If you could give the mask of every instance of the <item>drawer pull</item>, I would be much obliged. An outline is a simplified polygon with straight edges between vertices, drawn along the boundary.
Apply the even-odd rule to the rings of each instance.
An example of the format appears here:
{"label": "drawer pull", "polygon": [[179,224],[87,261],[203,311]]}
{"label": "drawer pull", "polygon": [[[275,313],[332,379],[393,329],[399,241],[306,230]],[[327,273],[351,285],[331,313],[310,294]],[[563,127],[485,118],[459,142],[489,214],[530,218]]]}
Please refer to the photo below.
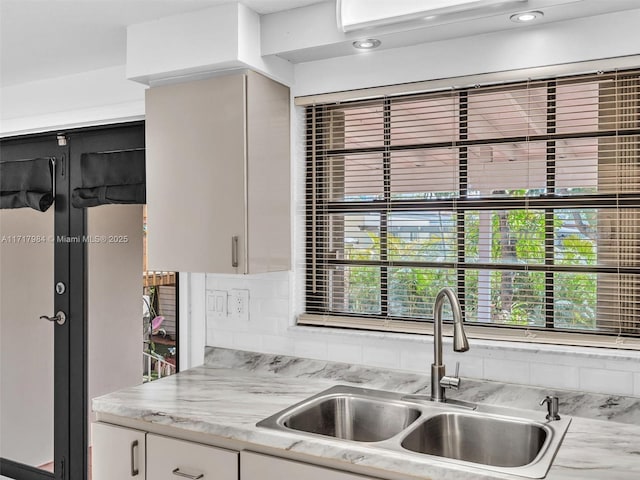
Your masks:
{"label": "drawer pull", "polygon": [[136,477],[139,473],[139,469],[135,468],[137,455],[136,454],[136,450],[138,446],[138,441],[136,440],[131,443],[131,447],[130,452],[131,452],[130,461],[131,459],[130,469],[131,477]]}
{"label": "drawer pull", "polygon": [[180,468],[176,468],[171,472],[175,475],[180,477],[187,478],[192,480],[196,480],[200,479],[204,477],[204,474],[193,475],[182,472],[180,472]]}

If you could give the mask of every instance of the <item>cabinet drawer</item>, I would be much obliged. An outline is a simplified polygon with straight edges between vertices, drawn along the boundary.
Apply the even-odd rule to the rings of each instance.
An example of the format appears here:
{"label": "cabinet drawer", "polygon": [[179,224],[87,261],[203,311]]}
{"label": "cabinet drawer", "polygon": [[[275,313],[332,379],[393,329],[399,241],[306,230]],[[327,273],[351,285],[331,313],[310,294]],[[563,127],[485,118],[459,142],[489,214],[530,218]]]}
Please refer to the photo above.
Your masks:
{"label": "cabinet drawer", "polygon": [[147,434],[147,479],[158,480],[178,480],[191,479],[214,480],[238,480],[238,453],[222,449],[151,434]]}
{"label": "cabinet drawer", "polygon": [[94,423],[92,427],[92,470],[93,480],[145,480],[145,432],[102,423]]}
{"label": "cabinet drawer", "polygon": [[360,475],[294,461],[257,453],[243,451],[241,454],[241,460],[242,480],[382,480]]}

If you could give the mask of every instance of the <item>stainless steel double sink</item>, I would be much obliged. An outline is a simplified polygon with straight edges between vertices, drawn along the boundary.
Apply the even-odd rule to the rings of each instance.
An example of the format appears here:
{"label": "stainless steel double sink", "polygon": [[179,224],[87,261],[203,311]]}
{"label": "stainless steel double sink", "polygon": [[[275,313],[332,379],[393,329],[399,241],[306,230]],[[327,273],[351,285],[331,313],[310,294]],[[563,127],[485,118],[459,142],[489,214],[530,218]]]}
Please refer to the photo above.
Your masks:
{"label": "stainless steel double sink", "polygon": [[345,441],[366,444],[372,448],[400,452],[441,462],[534,478],[543,478],[549,469],[571,420],[567,417],[554,421],[546,421],[544,413],[478,404],[468,404],[453,401],[445,403],[429,401],[427,397],[345,386],[335,386],[259,422],[257,426],[304,435],[328,437]]}

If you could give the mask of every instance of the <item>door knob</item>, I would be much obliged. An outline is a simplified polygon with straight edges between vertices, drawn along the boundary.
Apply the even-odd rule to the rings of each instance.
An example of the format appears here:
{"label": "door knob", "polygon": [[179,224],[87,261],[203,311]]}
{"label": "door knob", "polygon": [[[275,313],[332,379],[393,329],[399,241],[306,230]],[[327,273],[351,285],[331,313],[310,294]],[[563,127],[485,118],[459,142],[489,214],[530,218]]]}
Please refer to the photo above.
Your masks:
{"label": "door knob", "polygon": [[64,325],[66,321],[66,314],[62,311],[58,311],[55,316],[50,317],[48,316],[40,316],[40,319],[47,320],[52,322],[56,322],[59,325]]}

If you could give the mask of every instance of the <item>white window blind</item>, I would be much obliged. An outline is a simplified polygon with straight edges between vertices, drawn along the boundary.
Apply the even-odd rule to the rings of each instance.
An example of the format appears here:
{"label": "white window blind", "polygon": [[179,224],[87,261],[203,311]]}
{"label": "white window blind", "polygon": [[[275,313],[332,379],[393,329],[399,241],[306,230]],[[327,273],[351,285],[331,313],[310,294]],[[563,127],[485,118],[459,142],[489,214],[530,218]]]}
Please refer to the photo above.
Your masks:
{"label": "white window blind", "polygon": [[402,330],[402,321],[431,322],[434,296],[441,287],[455,286],[469,324],[640,337],[640,71],[631,70],[432,92],[307,106],[306,313],[337,317],[346,325],[375,327]]}

